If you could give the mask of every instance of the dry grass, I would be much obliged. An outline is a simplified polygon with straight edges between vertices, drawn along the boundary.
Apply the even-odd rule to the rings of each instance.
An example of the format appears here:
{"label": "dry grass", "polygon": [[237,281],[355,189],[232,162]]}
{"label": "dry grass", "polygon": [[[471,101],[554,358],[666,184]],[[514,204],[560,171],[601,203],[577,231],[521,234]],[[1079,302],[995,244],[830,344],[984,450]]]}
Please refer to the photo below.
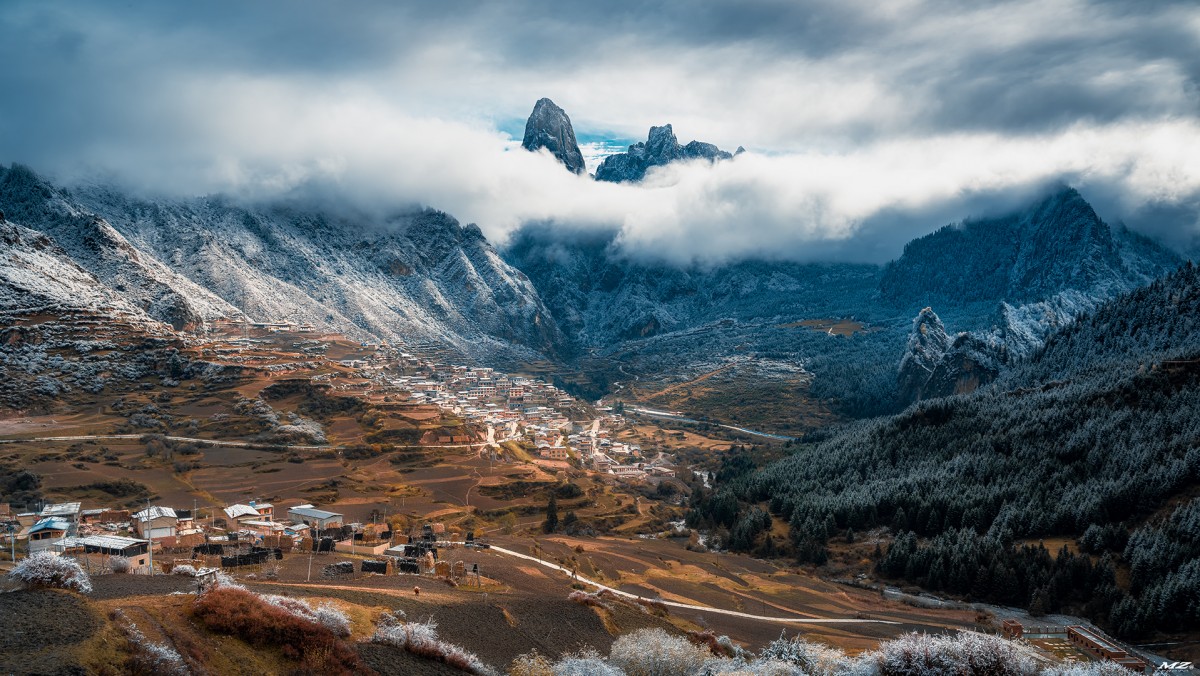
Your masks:
{"label": "dry grass", "polygon": [[326,627],[299,617],[279,607],[271,605],[252,592],[242,589],[219,587],[208,592],[196,600],[192,612],[194,617],[210,630],[219,633],[236,636],[253,645],[279,649],[285,657],[300,662],[303,668],[316,673],[333,674],[349,674],[364,673],[366,669],[355,651]]}

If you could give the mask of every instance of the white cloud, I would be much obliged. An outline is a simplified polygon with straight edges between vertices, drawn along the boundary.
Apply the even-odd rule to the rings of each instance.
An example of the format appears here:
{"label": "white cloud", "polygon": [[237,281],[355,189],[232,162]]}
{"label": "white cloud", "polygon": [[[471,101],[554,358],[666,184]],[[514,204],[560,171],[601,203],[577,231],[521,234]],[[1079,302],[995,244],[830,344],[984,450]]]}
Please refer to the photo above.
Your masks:
{"label": "white cloud", "polygon": [[[7,101],[0,123],[10,156],[66,178],[103,172],[141,189],[190,194],[218,191],[254,197],[278,196],[319,186],[379,208],[424,203],[478,224],[497,241],[528,220],[553,220],[562,227],[618,226],[628,251],[684,261],[710,261],[747,256],[880,259],[896,255],[903,241],[954,219],[1007,204],[1046,181],[1063,178],[1105,205],[1104,217],[1123,218],[1183,245],[1199,235],[1193,207],[1200,201],[1196,148],[1198,143],[1195,35],[1200,22],[1195,5],[1165,3],[1130,11],[1118,4],[1063,0],[963,4],[916,0],[879,7],[877,3],[727,4],[715,1],[550,10],[534,0],[510,6],[485,5],[460,14],[363,2],[358,13],[316,5],[269,22],[269,6],[196,12],[154,5],[127,13],[101,2],[74,13],[48,10],[39,3],[18,4],[0,23],[14,38],[0,43],[0,58],[32,66],[0,73]],[[626,138],[643,138],[650,124],[672,123],[682,142],[695,138],[753,152],[715,166],[677,165],[651,174],[644,186],[599,184],[563,171],[551,158],[522,152],[496,126],[524,116],[540,96],[549,96],[569,112],[578,131],[607,130]],[[1161,206],[1185,208],[1168,226],[1145,217]],[[589,170],[607,149],[587,147]],[[228,12],[259,12],[242,22]]]}

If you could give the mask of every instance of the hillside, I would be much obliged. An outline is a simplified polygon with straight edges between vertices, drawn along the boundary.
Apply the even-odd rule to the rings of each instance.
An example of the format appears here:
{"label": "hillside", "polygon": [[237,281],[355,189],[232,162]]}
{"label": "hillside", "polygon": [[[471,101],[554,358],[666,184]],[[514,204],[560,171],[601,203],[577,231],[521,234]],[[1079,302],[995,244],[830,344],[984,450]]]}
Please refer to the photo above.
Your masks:
{"label": "hillside", "polygon": [[[1161,552],[1196,550],[1196,533],[1177,528],[1158,531],[1163,508],[1185,498],[1200,476],[1200,423],[1195,415],[1200,399],[1200,271],[1189,265],[1163,280],[1117,298],[1051,338],[1042,352],[975,394],[923,401],[900,414],[814,435],[788,458],[720,488],[745,504],[768,503],[772,512],[790,523],[795,554],[822,562],[827,541],[848,532],[885,527],[898,536],[881,565],[883,573],[977,599],[1033,607],[1045,613],[1072,608],[1127,635],[1200,626],[1192,600],[1200,590],[1200,577],[1178,556],[1141,571],[1133,588],[1116,583],[1115,570],[1139,559],[1143,542],[1154,541]],[[1102,557],[1091,561],[1014,547],[1016,541],[1051,537],[1077,539]],[[1149,600],[1179,613],[1156,615]],[[1145,534],[1125,543],[1126,534],[1137,527]]]}
{"label": "hillside", "polygon": [[555,322],[524,275],[503,262],[475,225],[463,226],[443,212],[417,210],[381,218],[352,210],[288,203],[245,205],[217,197],[182,200],[142,200],[104,186],[84,186],[69,191],[53,186],[23,166],[0,169],[0,204],[10,220],[53,238],[76,265],[149,316],[180,329],[194,329],[217,318],[248,316],[253,320],[307,322],[365,340],[382,340],[495,362],[552,356],[560,339]]}
{"label": "hillside", "polygon": [[907,244],[901,257],[885,266],[879,285],[882,300],[901,307],[938,307],[1006,302],[1015,305],[1048,300],[1068,290],[1105,298],[1149,282],[1180,262],[1175,255],[1122,228],[1114,230],[1102,220],[1076,190],[1062,186],[1020,212],[994,218],[970,219],[956,225],[949,225]]}

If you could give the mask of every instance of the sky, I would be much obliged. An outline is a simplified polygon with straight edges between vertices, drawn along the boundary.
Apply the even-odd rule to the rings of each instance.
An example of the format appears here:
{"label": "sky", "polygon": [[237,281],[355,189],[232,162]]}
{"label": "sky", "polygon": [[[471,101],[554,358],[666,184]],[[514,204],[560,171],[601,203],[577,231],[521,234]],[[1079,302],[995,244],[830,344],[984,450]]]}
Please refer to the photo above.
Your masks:
{"label": "sky", "polygon": [[[1185,251],[1195,251],[1200,240],[1200,9],[1195,2],[871,0],[619,2],[309,2],[54,2],[7,0],[0,6],[0,162],[21,162],[63,183],[104,180],[147,195],[189,196],[222,193],[254,201],[328,193],[374,211],[429,205],[476,224],[497,244],[527,222],[551,223],[564,229],[619,228],[623,251],[682,263],[757,258],[882,261],[895,257],[905,241],[965,217],[992,215],[1016,208],[1059,181],[1076,186],[1109,223],[1124,223]],[[525,118],[543,95],[568,111],[592,171],[602,155],[645,136],[650,126],[671,122],[681,142],[697,139],[749,152],[718,164],[674,164],[652,172],[641,185],[610,185],[567,173],[553,158],[518,148]]]}

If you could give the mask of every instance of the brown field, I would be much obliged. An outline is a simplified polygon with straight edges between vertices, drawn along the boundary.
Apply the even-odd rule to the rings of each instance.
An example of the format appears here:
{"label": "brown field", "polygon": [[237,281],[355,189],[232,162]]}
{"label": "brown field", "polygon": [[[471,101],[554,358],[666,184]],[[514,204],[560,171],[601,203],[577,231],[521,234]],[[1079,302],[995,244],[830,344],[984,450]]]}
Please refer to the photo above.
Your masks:
{"label": "brown field", "polygon": [[807,328],[817,331],[845,337],[851,337],[857,333],[871,331],[868,327],[860,322],[848,319],[808,319],[778,325],[778,328]]}
{"label": "brown field", "polygon": [[[679,381],[667,377],[627,384],[613,399],[673,411],[680,411],[691,417],[709,417],[714,422],[744,427],[770,433],[797,436],[809,430],[835,422],[838,418],[826,403],[810,396],[811,375],[802,371],[783,376],[775,374],[765,377],[754,363],[733,362]],[[728,438],[739,433],[712,426],[699,428],[705,433]]]}

